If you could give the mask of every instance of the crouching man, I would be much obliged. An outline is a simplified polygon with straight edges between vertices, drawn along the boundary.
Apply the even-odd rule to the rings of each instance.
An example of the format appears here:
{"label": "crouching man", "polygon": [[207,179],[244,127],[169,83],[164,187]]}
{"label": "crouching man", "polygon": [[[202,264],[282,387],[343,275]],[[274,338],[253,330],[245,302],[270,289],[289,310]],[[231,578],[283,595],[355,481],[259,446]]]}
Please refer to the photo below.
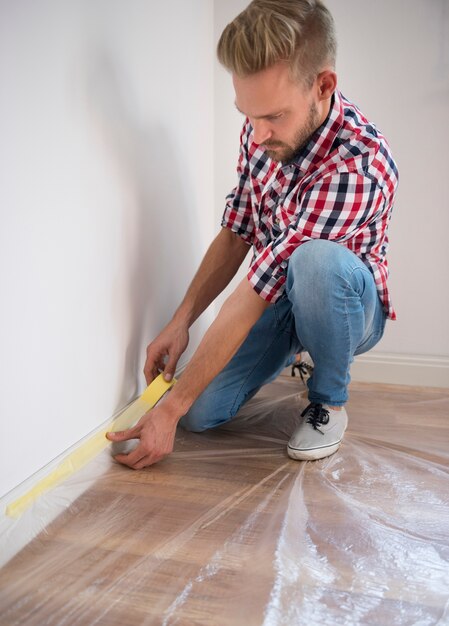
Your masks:
{"label": "crouching man", "polygon": [[188,343],[188,329],[231,280],[251,249],[248,274],[226,301],[177,384],[162,404],[147,413],[134,428],[108,437],[115,441],[139,437],[139,445],[131,454],[115,457],[135,470],[153,464],[172,451],[177,422],[193,432],[213,428],[232,419],[244,403],[292,362],[296,352],[308,351],[315,366],[308,384],[308,405],[286,448],[292,459],[309,460],[324,458],[339,449],[347,424],[346,401],[350,367],[354,356],[372,348],[382,337],[387,318],[395,319],[387,287],[387,231],[397,185],[397,170],[384,135],[337,89],[335,32],[332,16],[320,0],[254,0],[223,32],[218,45],[218,59],[232,75],[235,92],[235,104],[244,117],[237,168],[239,182],[227,198],[221,230],[209,248],[179,308],[161,334],[148,346],[145,376],[149,384],[161,370],[169,380]]}

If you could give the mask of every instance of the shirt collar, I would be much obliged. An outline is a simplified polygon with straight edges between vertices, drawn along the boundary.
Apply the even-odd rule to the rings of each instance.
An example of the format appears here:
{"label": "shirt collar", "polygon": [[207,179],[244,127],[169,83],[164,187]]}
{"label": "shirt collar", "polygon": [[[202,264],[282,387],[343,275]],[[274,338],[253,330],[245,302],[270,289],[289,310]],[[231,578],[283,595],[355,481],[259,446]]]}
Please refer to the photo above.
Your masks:
{"label": "shirt collar", "polygon": [[323,123],[313,134],[306,146],[301,149],[290,162],[285,164],[285,166],[295,166],[301,170],[306,171],[312,166],[322,161],[324,157],[328,155],[338,133],[343,124],[344,118],[344,109],[341,94],[337,89],[332,96],[330,108],[328,115]]}

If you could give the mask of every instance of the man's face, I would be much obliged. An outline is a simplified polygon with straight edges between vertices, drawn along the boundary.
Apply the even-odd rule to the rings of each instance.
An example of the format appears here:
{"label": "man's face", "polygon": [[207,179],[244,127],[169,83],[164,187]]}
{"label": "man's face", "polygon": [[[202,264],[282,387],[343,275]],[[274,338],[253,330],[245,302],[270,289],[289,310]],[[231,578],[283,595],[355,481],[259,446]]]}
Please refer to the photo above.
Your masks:
{"label": "man's face", "polygon": [[233,80],[236,97],[235,103],[238,110],[248,117],[253,128],[254,140],[273,160],[287,162],[306,144],[311,136],[324,120],[329,110],[329,102],[325,103],[319,98],[316,83],[308,90],[300,82],[292,80],[287,64],[282,62],[265,70],[243,78],[233,75]]}

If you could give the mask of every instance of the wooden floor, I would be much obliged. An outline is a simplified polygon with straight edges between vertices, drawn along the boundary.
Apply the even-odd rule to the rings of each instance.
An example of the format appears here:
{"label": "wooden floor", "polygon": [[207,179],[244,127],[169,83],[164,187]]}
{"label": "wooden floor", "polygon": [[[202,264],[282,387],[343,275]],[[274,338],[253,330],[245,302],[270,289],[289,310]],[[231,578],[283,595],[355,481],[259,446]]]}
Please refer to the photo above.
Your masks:
{"label": "wooden floor", "polygon": [[[281,378],[264,388],[229,426],[201,434],[178,432],[175,453],[155,467],[135,472],[111,462],[107,470],[59,517],[0,571],[0,624],[73,625],[105,624],[121,626],[142,624],[211,625],[338,625],[377,624],[383,626],[449,624],[449,390],[352,383],[348,412],[351,423],[340,451],[320,462],[302,463],[289,460],[284,448],[304,406],[299,379]],[[92,479],[95,463],[85,473],[69,480]],[[51,493],[42,506],[51,505]]]}

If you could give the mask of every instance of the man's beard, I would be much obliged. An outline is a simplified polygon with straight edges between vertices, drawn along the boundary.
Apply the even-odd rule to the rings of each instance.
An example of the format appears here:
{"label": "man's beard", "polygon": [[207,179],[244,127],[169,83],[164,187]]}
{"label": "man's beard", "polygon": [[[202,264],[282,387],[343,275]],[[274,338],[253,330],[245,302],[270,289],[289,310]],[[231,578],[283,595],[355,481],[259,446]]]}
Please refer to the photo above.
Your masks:
{"label": "man's beard", "polygon": [[[289,162],[297,155],[300,150],[306,146],[312,136],[319,126],[319,114],[315,103],[312,102],[307,119],[303,127],[297,131],[294,140],[294,144],[290,145],[282,142],[270,141],[265,142],[264,145],[266,147],[265,152],[270,158],[276,161]],[[278,149],[275,151],[269,149],[271,147]]]}

